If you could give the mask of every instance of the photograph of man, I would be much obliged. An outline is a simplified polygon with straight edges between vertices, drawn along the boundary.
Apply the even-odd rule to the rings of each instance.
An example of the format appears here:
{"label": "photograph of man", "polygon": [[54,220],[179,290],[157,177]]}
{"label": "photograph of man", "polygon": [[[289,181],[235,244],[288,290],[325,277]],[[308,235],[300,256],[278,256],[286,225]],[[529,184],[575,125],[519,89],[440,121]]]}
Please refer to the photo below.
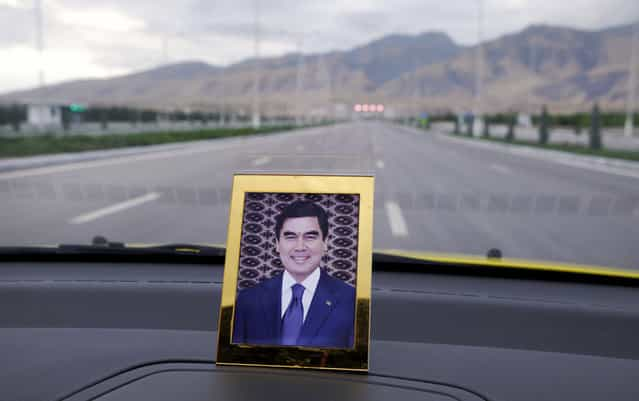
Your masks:
{"label": "photograph of man", "polygon": [[286,206],[275,219],[276,250],[284,267],[283,273],[239,292],[236,303],[233,336],[233,343],[265,345],[280,345],[340,348],[353,348],[355,311],[355,289],[339,279],[332,277],[320,267],[320,263],[327,250],[327,239],[329,232],[328,216],[322,207],[310,201],[295,201]]}

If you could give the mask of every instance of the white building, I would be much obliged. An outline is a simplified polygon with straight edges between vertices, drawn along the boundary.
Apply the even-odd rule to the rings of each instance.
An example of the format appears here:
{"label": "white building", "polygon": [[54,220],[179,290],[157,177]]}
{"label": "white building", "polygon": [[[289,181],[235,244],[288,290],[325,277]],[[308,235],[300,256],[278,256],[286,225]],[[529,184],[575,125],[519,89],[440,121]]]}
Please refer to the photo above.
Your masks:
{"label": "white building", "polygon": [[62,127],[62,106],[50,104],[27,104],[27,124],[39,127]]}
{"label": "white building", "polygon": [[530,115],[525,113],[519,113],[517,116],[517,125],[518,125],[526,127],[531,127],[532,125],[532,119]]}

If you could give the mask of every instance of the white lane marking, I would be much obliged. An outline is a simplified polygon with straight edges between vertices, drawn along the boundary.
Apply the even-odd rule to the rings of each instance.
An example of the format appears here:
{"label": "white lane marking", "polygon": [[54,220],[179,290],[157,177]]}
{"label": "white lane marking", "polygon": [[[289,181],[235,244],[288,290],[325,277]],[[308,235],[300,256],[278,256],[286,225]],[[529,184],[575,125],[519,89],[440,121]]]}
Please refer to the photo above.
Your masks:
{"label": "white lane marking", "polygon": [[492,164],[491,163],[490,168],[504,174],[512,174],[512,171],[507,167],[503,165],[499,164]]}
{"label": "white lane marking", "polygon": [[81,224],[89,222],[111,214],[135,207],[151,201],[157,200],[160,196],[160,194],[156,192],[152,192],[145,195],[119,203],[88,213],[75,217],[68,222],[71,224]]}
{"label": "white lane marking", "polygon": [[401,210],[399,206],[396,202],[392,201],[387,201],[385,205],[388,218],[392,234],[397,237],[407,236],[408,234],[406,222],[402,214]]}
{"label": "white lane marking", "polygon": [[271,158],[267,156],[263,156],[254,160],[252,163],[255,166],[260,166],[269,163],[271,160]]}
{"label": "white lane marking", "polygon": [[383,160],[377,160],[376,165],[378,169],[383,169],[385,164]]}

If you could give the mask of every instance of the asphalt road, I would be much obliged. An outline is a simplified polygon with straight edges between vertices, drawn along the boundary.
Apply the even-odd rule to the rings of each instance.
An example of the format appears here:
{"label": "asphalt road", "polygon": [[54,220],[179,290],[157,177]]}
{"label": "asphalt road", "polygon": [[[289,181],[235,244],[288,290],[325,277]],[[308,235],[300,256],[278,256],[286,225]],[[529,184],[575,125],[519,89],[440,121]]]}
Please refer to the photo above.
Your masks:
{"label": "asphalt road", "polygon": [[0,245],[88,243],[94,235],[103,235],[111,240],[138,243],[225,243],[228,218],[228,202],[233,173],[246,171],[348,173],[373,173],[376,177],[374,247],[485,255],[490,248],[499,248],[505,256],[639,269],[639,178],[540,160],[462,144],[435,134],[378,122],[356,122],[258,137],[225,139],[189,144],[182,148],[44,168],[0,173]]}

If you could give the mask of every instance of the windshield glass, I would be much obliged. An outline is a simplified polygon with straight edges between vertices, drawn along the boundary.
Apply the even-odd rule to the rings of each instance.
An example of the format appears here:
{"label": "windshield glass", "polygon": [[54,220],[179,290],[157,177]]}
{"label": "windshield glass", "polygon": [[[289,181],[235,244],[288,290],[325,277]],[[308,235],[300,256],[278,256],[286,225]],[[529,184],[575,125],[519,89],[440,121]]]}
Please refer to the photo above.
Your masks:
{"label": "windshield glass", "polygon": [[496,247],[506,257],[639,269],[639,117],[636,104],[639,93],[639,3],[635,0],[437,1],[418,0],[354,2],[345,1],[303,2],[293,0],[155,1],[0,0],[0,246],[89,243],[96,234],[118,242],[153,244],[176,243],[225,244],[232,176],[236,172],[375,174],[374,248],[481,255]]}

